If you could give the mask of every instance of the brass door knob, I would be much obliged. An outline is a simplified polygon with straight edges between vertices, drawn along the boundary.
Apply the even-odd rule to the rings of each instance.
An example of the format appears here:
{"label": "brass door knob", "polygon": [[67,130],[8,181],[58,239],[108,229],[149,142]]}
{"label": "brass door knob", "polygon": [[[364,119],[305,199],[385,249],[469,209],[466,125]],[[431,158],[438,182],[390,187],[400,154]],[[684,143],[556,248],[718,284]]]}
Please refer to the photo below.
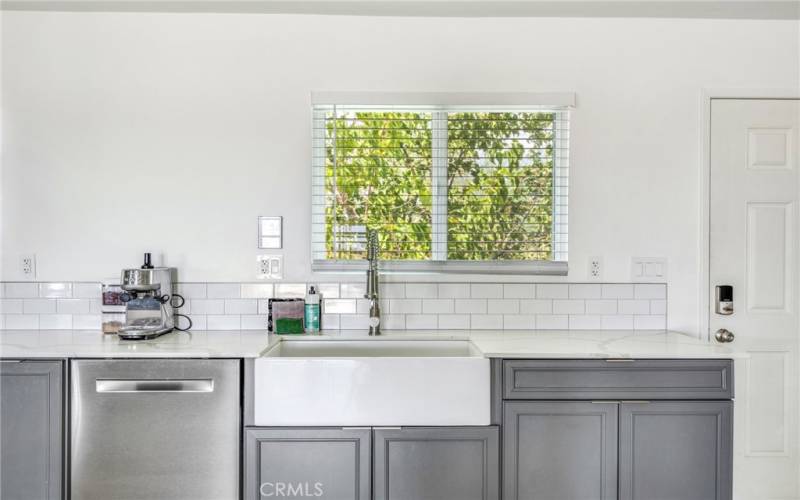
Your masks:
{"label": "brass door knob", "polygon": [[728,343],[733,341],[735,337],[733,333],[726,329],[722,328],[722,329],[717,330],[715,334],[715,338],[718,342],[723,343]]}

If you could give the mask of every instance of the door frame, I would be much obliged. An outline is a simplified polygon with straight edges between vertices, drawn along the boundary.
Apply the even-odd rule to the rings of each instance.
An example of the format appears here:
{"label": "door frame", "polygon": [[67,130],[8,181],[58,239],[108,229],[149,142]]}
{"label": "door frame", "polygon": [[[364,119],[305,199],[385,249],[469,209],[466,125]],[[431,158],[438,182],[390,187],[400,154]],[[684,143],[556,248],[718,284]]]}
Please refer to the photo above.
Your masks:
{"label": "door frame", "polygon": [[698,279],[700,309],[698,314],[700,338],[711,342],[710,319],[710,170],[711,153],[710,149],[711,135],[711,103],[715,99],[800,99],[800,89],[782,88],[743,88],[739,89],[731,88],[705,88],[701,90],[700,101],[701,158],[699,203],[700,219],[698,240],[699,260],[699,281]]}

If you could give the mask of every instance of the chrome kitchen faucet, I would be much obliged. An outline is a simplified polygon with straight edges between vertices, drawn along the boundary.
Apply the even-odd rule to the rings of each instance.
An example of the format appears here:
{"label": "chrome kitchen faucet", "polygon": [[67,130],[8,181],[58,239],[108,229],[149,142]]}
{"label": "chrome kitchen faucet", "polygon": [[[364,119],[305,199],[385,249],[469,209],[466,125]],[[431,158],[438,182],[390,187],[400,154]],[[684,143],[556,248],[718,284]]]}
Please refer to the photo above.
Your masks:
{"label": "chrome kitchen faucet", "polygon": [[365,298],[369,300],[369,336],[381,335],[380,322],[379,285],[378,255],[379,249],[378,234],[376,230],[368,230],[367,235],[367,254],[368,262],[366,292]]}

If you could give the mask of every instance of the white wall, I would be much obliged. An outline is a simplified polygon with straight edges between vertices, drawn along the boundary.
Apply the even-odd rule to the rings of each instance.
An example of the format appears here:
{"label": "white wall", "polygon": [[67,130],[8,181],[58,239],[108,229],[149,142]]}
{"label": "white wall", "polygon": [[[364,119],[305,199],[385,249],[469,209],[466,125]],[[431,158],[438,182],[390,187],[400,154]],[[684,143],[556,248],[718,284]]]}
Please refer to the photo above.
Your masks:
{"label": "white wall", "polygon": [[180,268],[182,281],[251,281],[254,277],[256,215],[284,215],[286,279],[309,280],[310,90],[463,91],[576,91],[579,104],[573,115],[570,227],[571,281],[585,281],[587,257],[601,254],[605,261],[604,281],[630,281],[630,256],[663,256],[669,259],[669,328],[698,330],[698,242],[700,167],[700,93],[702,88],[759,87],[790,88],[800,86],[798,21],[594,19],[437,19],[213,14],[4,13],[2,23],[3,89],[2,280],[20,279],[16,264],[21,253],[37,254],[39,280],[92,280],[115,275],[121,267],[138,263],[142,251],[162,252],[165,262]]}

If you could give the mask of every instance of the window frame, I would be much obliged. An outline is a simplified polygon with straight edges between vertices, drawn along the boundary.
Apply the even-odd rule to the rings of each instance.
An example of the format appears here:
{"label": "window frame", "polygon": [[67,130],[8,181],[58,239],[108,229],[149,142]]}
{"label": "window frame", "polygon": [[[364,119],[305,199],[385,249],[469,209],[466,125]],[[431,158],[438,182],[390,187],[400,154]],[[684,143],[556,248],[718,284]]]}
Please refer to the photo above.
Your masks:
{"label": "window frame", "polygon": [[[566,232],[555,231],[556,227],[568,226],[569,129],[564,129],[563,124],[568,123],[570,110],[575,107],[575,95],[570,93],[470,93],[359,93],[319,92],[312,94],[312,128],[311,259],[312,271],[327,272],[346,272],[367,270],[366,260],[313,259],[315,255],[325,248],[325,242],[315,242],[313,234],[321,229],[326,230],[324,214],[315,213],[315,207],[325,206],[318,201],[325,198],[325,186],[314,186],[314,177],[325,178],[325,118],[318,112],[320,107],[357,107],[404,108],[410,106],[421,109],[428,107],[432,114],[432,196],[447,196],[448,141],[447,132],[448,113],[460,111],[529,111],[533,109],[554,112],[556,116],[555,123],[553,179],[553,217],[552,260],[504,261],[471,261],[447,259],[447,203],[432,203],[431,260],[381,260],[381,271],[408,273],[509,274],[536,275],[568,275],[568,238]],[[322,214],[322,222],[314,220]]]}

